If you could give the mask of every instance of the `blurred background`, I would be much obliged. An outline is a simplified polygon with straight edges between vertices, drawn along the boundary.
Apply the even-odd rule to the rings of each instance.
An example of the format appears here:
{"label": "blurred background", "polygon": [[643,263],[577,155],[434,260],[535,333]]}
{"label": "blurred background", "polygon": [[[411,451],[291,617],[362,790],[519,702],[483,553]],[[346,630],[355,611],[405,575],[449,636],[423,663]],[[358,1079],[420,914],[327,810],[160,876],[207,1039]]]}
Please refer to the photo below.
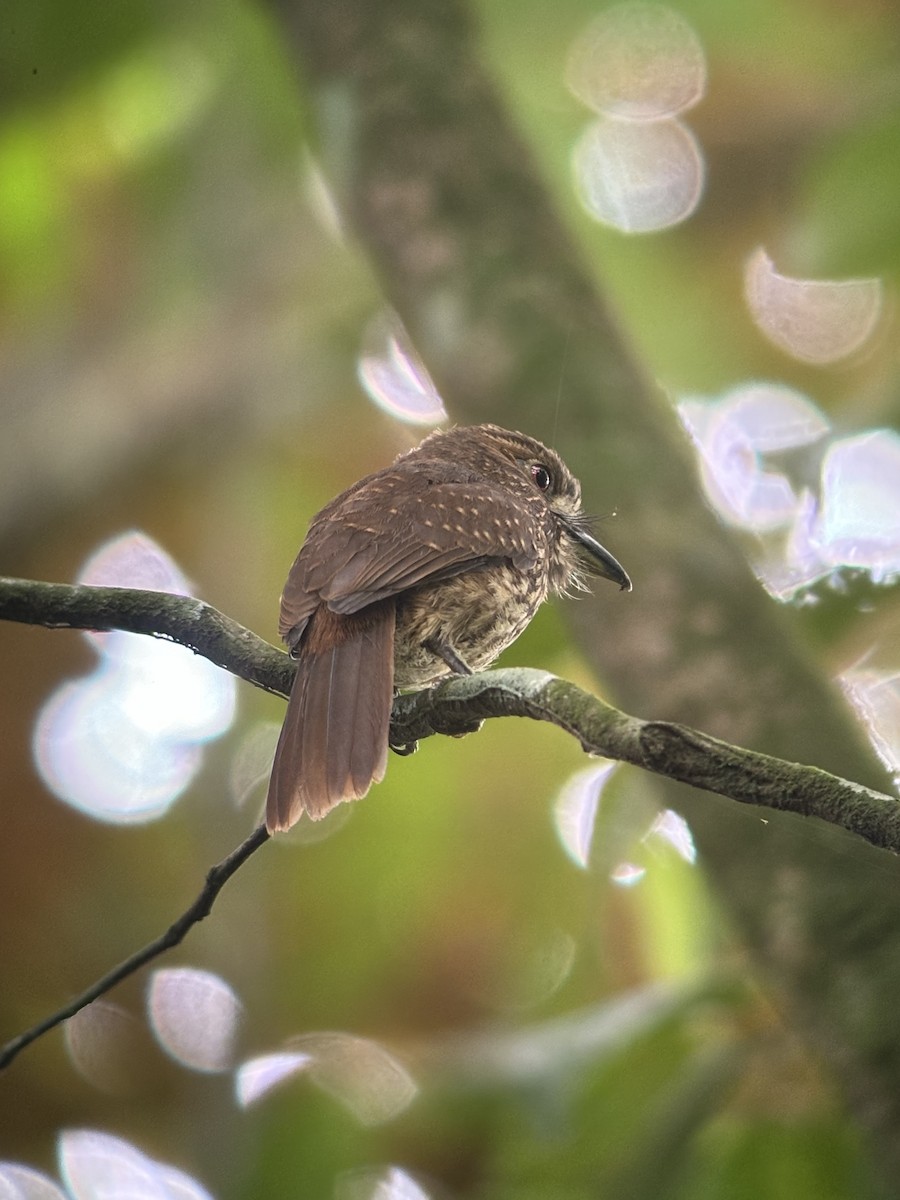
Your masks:
{"label": "blurred background", "polygon": [[[885,1],[600,6],[577,0],[475,0],[470,53],[506,108],[538,187],[543,187],[652,400],[641,421],[663,431],[655,450],[618,416],[604,424],[600,458],[587,445],[609,395],[586,386],[577,329],[543,361],[543,409],[471,402],[471,380],[508,378],[502,347],[487,337],[451,369],[453,305],[404,309],[404,281],[367,236],[366,211],[341,175],[356,153],[345,90],[330,88],[310,30],[305,69],[288,2],[276,8],[220,0],[103,6],[6,0],[0,42],[0,564],[4,576],[156,587],[198,595],[274,643],[280,589],[312,514],[337,492],[416,442],[437,421],[499,420],[551,441],[577,466],[601,539],[635,576],[635,601],[598,582],[592,596],[548,605],[502,662],[547,668],[649,717],[671,716],[889,788],[900,773],[900,463],[896,297],[900,247],[900,10]],[[900,1052],[889,994],[900,970],[895,858],[806,824],[663,788],[635,770],[590,761],[557,729],[499,720],[464,741],[430,738],[361,803],[262,848],[183,946],[76,1022],[28,1049],[0,1080],[0,1157],[0,1184],[14,1197],[120,1195],[187,1196],[492,1197],[866,1197],[896,1194]],[[256,825],[283,703],[155,642],[0,624],[2,833],[0,841],[0,1041],[32,1024],[163,929],[193,900],[205,873]],[[672,622],[673,596],[652,572],[652,533],[671,522],[691,585],[692,624]],[[398,47],[398,95],[416,56],[406,3],[371,5],[384,45]],[[806,921],[806,897],[822,894],[816,861],[861,901]],[[700,517],[656,494],[667,442]],[[746,662],[771,681],[789,653],[798,691],[764,682],[737,706]],[[693,662],[687,689],[667,691],[653,670],[683,654]],[[408,243],[408,277],[434,270],[446,246]],[[763,877],[754,872],[781,834],[799,850]],[[742,592],[753,618],[723,617],[731,592]],[[763,730],[778,693],[780,743]],[[681,697],[702,693],[722,724]],[[500,220],[518,221],[511,197],[498,198]],[[791,723],[823,730],[820,750]],[[837,931],[816,960],[817,930]]]}

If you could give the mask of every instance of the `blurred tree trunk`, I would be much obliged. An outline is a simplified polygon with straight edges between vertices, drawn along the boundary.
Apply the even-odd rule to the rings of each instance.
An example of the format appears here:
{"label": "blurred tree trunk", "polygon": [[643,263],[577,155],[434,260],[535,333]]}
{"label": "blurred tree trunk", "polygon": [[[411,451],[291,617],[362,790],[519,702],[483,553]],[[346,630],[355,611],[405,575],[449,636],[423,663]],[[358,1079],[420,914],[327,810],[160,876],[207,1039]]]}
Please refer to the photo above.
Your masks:
{"label": "blurred tree trunk", "polygon": [[[710,514],[698,489],[693,456],[674,413],[635,361],[542,187],[528,152],[481,67],[468,13],[458,0],[274,0],[308,90],[320,155],[347,220],[423,355],[455,419],[497,421],[549,439],[563,360],[566,377],[556,446],[584,482],[588,510],[620,509],[620,518],[603,536],[634,577],[635,593],[569,607],[581,648],[624,707],[642,716],[685,721],[731,741],[820,766],[884,790],[889,785],[837,691],[805,656],[786,614],[765,596],[735,543]],[[896,860],[832,830],[791,817],[759,817],[685,787],[666,799],[689,819],[705,868],[786,1016],[831,1061],[851,1108],[873,1134],[885,1171],[900,1171],[900,1028],[895,1018],[900,985],[900,903]]]}

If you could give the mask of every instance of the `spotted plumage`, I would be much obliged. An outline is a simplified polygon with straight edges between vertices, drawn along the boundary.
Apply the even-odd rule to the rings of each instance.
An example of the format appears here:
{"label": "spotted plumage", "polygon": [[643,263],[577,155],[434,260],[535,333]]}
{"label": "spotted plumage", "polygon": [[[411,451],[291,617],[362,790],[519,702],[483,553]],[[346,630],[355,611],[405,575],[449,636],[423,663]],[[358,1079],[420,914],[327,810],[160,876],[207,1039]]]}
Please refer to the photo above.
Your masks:
{"label": "spotted plumage", "polygon": [[317,819],[342,800],[361,797],[385,773],[390,713],[394,688],[425,687],[451,673],[484,669],[521,633],[548,594],[580,586],[586,570],[604,575],[630,589],[626,572],[586,531],[580,509],[580,485],[555,452],[527,436],[487,425],[436,432],[385,469],[367,477],[333,500],[313,520],[282,594],[279,628],[299,665],[275,759],[266,809],[269,830],[288,829],[304,811]]}

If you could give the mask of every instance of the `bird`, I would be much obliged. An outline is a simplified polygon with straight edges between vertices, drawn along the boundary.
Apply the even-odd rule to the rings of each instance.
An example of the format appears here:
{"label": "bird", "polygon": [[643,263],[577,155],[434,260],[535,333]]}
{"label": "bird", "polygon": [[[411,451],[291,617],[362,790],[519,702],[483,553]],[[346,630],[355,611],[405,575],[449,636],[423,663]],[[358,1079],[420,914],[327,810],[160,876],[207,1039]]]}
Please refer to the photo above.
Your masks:
{"label": "bird", "polygon": [[392,702],[397,690],[426,688],[449,676],[483,671],[521,634],[547,596],[583,589],[590,574],[607,578],[630,592],[632,581],[617,559],[595,539],[581,510],[581,485],[555,451],[526,435],[490,423],[436,431],[383,469],[365,477],[332,500],[311,520],[305,540],[289,572],[280,601],[279,632],[298,664],[272,766],[266,802],[266,826],[270,833],[289,830],[304,814],[317,821],[343,801],[361,799],[386,772]]}

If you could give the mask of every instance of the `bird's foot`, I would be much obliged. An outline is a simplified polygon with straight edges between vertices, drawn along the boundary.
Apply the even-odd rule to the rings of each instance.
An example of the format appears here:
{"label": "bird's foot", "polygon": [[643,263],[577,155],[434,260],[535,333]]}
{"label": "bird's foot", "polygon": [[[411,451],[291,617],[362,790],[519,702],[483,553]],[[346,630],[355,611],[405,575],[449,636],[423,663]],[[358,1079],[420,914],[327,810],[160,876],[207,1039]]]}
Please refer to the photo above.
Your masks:
{"label": "bird's foot", "polygon": [[451,646],[440,641],[433,636],[424,642],[424,647],[442,660],[455,675],[470,675],[474,672],[459,656]]}

